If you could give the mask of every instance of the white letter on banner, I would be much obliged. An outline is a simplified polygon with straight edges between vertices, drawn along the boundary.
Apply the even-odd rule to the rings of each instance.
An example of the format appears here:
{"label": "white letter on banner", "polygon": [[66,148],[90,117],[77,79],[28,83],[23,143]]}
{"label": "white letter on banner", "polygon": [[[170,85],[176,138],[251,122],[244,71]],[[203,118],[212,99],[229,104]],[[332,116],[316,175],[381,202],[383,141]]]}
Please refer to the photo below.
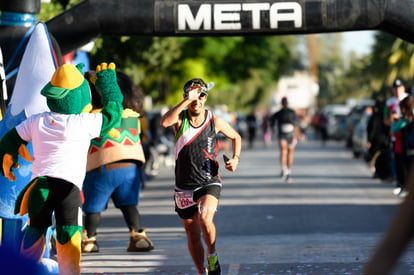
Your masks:
{"label": "white letter on banner", "polygon": [[211,4],[202,4],[199,9],[195,17],[193,15],[190,8],[187,4],[179,4],[178,7],[178,30],[186,30],[186,25],[191,30],[200,30],[203,24],[204,30],[211,30]]}
{"label": "white letter on banner", "polygon": [[270,6],[269,3],[247,3],[242,6],[243,11],[251,11],[252,17],[252,28],[255,29],[260,29],[261,27],[261,11],[268,11]]}
{"label": "white letter on banner", "polygon": [[214,29],[217,30],[241,30],[240,15],[241,5],[239,4],[215,4],[214,7],[214,24],[215,22]]}
{"label": "white letter on banner", "polygon": [[[298,3],[294,2],[287,2],[283,3],[274,3],[270,8],[270,28],[273,29],[277,29],[278,27],[278,22],[283,21],[293,21],[296,28],[302,27],[302,14],[301,7]],[[284,12],[279,12],[279,11],[283,11]],[[288,12],[285,11],[290,11]]]}

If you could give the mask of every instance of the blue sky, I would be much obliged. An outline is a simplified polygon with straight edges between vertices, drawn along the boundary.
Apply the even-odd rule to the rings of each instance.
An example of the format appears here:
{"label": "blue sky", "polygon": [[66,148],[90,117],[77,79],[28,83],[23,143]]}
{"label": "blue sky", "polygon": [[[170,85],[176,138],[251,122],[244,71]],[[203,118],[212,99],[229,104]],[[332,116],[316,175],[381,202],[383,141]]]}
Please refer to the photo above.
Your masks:
{"label": "blue sky", "polygon": [[375,31],[352,31],[350,32],[343,32],[343,49],[345,53],[346,54],[352,51],[354,51],[359,55],[364,55],[370,53],[374,40],[374,35]]}

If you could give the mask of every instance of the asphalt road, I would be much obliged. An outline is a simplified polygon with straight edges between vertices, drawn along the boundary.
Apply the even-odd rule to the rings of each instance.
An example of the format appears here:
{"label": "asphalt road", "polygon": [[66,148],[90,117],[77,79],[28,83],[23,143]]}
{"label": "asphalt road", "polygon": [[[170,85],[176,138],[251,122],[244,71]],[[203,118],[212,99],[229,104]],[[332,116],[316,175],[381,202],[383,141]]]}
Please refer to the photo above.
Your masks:
{"label": "asphalt road", "polygon": [[[390,224],[394,214],[402,199],[392,194],[393,185],[373,179],[367,166],[362,160],[354,159],[343,143],[329,142],[324,148],[317,141],[300,142],[296,149],[292,183],[285,183],[279,178],[280,168],[276,143],[267,148],[258,141],[253,149],[243,149],[238,170],[233,173],[222,169],[223,187],[220,204],[215,220],[217,228],[217,246],[223,274],[234,275],[277,274],[314,275],[328,274],[349,275],[360,274],[384,233]],[[120,212],[111,205],[104,214],[98,231],[99,253],[82,254],[82,274],[197,274],[187,250],[186,237],[180,221],[173,209],[172,192],[174,183],[173,168],[163,166],[157,176],[149,182],[142,192],[139,209],[142,217],[142,222],[155,246],[154,251],[134,253],[126,252],[129,236]],[[393,275],[414,274],[414,248],[410,245],[394,270]]]}

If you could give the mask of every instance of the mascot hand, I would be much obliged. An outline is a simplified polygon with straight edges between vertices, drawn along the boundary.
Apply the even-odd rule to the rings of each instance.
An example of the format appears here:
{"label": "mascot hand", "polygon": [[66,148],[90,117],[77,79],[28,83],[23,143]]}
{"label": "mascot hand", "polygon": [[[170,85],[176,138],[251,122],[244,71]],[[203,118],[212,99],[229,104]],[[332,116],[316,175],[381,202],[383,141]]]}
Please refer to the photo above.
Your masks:
{"label": "mascot hand", "polygon": [[116,73],[115,69],[116,67],[115,63],[110,63],[108,64],[104,62],[96,67],[96,71],[97,79],[95,85],[100,91],[102,95],[102,102],[104,106],[110,101],[123,102],[123,97],[121,91],[118,85]]}
{"label": "mascot hand", "polygon": [[[18,157],[17,155],[13,155],[6,153],[1,153],[2,158],[2,174],[11,181],[17,180],[12,170],[13,169],[18,169],[20,166],[18,162]],[[19,154],[26,160],[30,162],[34,161],[33,160],[28,151],[26,146],[22,143],[18,149],[18,154]]]}
{"label": "mascot hand", "polygon": [[15,169],[19,168],[19,165],[17,161],[12,155],[8,154],[4,154],[2,158],[2,173],[8,180],[12,181],[16,180],[16,178],[12,170],[14,167]]}
{"label": "mascot hand", "polygon": [[101,72],[101,71],[109,69],[114,70],[116,69],[116,67],[115,63],[111,62],[110,64],[109,62],[109,66],[106,62],[104,62],[99,65],[97,65],[96,70],[97,73]]}

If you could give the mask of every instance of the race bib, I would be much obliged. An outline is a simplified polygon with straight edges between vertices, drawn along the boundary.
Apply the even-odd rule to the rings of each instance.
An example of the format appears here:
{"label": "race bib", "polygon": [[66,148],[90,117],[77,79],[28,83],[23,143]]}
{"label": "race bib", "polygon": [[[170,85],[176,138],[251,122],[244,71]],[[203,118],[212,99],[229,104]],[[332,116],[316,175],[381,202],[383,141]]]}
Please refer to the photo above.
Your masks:
{"label": "race bib", "polygon": [[294,131],[294,125],[290,123],[285,123],[281,125],[281,131],[284,133],[290,133]]}
{"label": "race bib", "polygon": [[193,201],[193,191],[179,191],[175,190],[174,193],[176,204],[179,209],[183,209],[196,205],[196,202]]}

